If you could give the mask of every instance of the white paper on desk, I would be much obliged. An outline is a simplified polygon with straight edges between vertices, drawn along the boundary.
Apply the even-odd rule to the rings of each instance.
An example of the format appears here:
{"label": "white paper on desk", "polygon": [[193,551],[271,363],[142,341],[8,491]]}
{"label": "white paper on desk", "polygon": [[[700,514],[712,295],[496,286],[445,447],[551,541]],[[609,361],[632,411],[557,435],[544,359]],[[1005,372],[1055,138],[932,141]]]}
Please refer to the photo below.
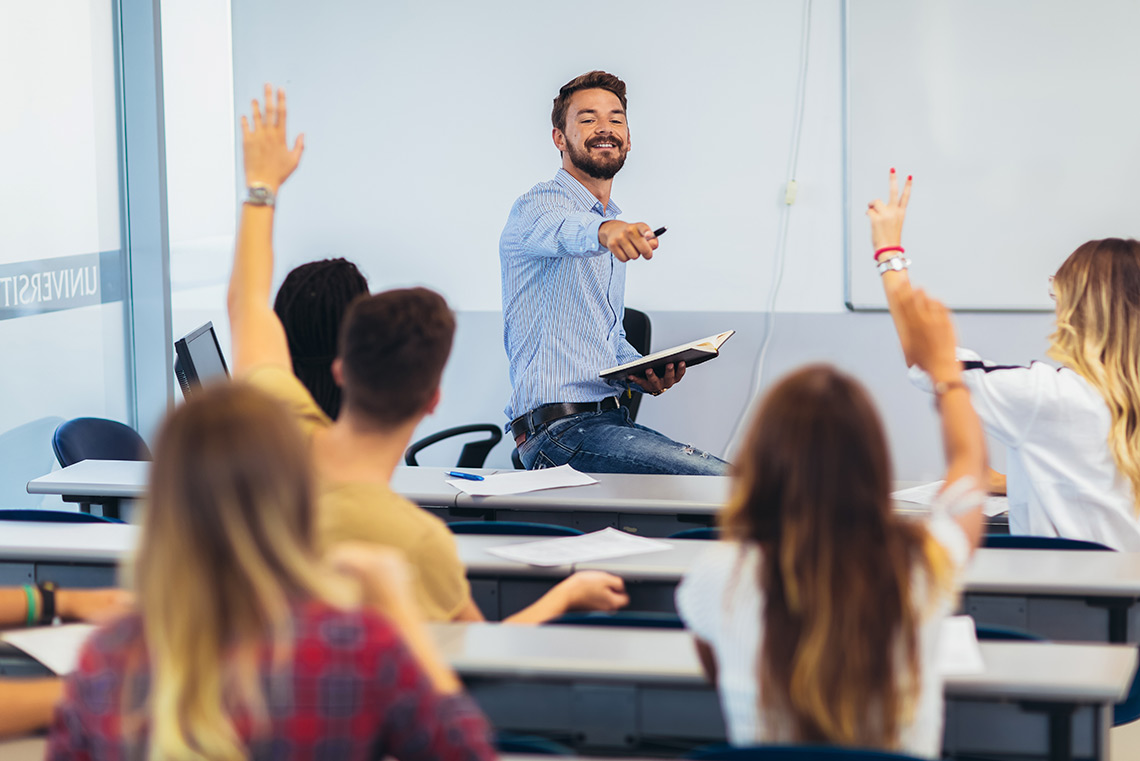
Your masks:
{"label": "white paper on desk", "polygon": [[[945,481],[941,480],[932,483],[893,492],[891,496],[894,500],[928,506],[932,505],[935,499],[943,487]],[[983,514],[988,517],[993,517],[1008,512],[1009,507],[1008,498],[1004,496],[991,496],[987,497],[983,505]]]}
{"label": "white paper on desk", "polygon": [[986,669],[976,634],[975,622],[970,615],[950,616],[943,621],[939,635],[939,646],[937,656],[937,666],[939,673],[944,676],[953,675],[965,675],[981,673]]}
{"label": "white paper on desk", "polygon": [[548,489],[595,484],[598,480],[576,470],[569,464],[557,467],[535,470],[509,472],[485,476],[483,481],[475,481],[463,479],[452,479],[445,482],[470,496],[497,496],[524,493]]}
{"label": "white paper on desk", "polygon": [[66,675],[75,669],[81,647],[97,626],[90,624],[75,623],[57,626],[48,626],[5,631],[0,633],[0,638],[22,651],[58,675]]}
{"label": "white paper on desk", "polygon": [[602,530],[586,534],[491,548],[486,552],[502,558],[530,565],[548,567],[573,564],[666,550],[672,548],[668,543],[637,536],[609,527]]}

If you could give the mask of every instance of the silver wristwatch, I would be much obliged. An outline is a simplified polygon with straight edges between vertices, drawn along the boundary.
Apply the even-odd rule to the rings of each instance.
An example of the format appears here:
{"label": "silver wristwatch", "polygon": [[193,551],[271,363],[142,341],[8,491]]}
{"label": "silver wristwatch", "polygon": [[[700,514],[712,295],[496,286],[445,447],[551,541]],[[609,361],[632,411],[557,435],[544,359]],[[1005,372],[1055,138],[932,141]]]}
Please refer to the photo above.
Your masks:
{"label": "silver wristwatch", "polygon": [[260,206],[275,207],[275,192],[267,186],[262,184],[254,184],[247,187],[248,195],[244,203],[255,206]]}
{"label": "silver wristwatch", "polygon": [[895,256],[878,263],[877,268],[880,275],[884,274],[889,271],[901,271],[907,269],[910,264],[910,260],[902,256]]}

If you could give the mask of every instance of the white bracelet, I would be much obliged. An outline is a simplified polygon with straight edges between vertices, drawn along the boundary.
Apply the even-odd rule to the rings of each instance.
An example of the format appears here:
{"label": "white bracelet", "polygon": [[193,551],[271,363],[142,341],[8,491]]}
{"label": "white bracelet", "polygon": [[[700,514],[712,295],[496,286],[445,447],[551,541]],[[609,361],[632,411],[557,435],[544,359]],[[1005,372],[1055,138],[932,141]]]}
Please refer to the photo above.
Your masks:
{"label": "white bracelet", "polygon": [[910,264],[910,260],[900,255],[889,258],[878,263],[877,268],[880,275],[884,274],[889,271],[900,271],[908,269]]}

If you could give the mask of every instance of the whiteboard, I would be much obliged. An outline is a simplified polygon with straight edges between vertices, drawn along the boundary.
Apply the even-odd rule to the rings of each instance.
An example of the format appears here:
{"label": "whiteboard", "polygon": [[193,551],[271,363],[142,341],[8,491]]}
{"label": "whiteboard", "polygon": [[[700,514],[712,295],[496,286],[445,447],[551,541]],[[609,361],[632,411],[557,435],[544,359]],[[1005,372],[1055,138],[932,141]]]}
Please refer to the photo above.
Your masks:
{"label": "whiteboard", "polygon": [[1078,245],[1092,238],[1140,236],[1140,44],[1140,4],[1132,0],[856,0],[845,7],[847,216],[847,299],[849,308],[885,308],[885,301],[872,261],[866,203],[885,194],[889,167],[916,178],[904,236],[913,280],[956,309],[1052,310],[1047,279]]}
{"label": "whiteboard", "polygon": [[[619,0],[596,7],[524,0],[342,0],[317,5],[308,0],[242,0],[231,4],[236,115],[245,114],[267,80],[289,90],[289,128],[306,132],[306,151],[295,177],[282,189],[276,233],[279,277],[295,264],[327,256],[345,256],[361,264],[374,289],[421,283],[441,291],[458,310],[499,311],[501,304],[498,241],[512,204],[527,189],[554,176],[561,159],[551,140],[550,106],[562,83],[595,67],[614,72],[628,83],[631,151],[612,193],[625,218],[670,229],[654,259],[628,266],[627,302],[647,310],[760,311],[770,284],[794,115],[804,2],[693,3],[688,0]],[[834,7],[834,36],[821,37],[836,66],[821,52],[818,69],[838,94],[838,6]],[[838,104],[827,134],[839,197]],[[843,241],[835,207],[833,253],[838,269]],[[823,194],[822,181],[803,193],[808,205]],[[819,27],[825,36],[833,30],[826,17]],[[805,149],[805,166],[818,158]],[[810,229],[798,240],[813,240]]]}

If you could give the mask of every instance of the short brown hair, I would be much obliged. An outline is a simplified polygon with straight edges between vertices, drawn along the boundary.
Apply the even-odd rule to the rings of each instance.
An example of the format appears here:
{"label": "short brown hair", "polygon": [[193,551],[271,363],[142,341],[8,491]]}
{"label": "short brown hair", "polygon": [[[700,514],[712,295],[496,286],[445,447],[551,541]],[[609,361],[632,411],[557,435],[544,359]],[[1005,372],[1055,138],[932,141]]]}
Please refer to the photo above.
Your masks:
{"label": "short brown hair", "polygon": [[553,101],[552,122],[554,128],[564,131],[569,104],[573,94],[578,91],[589,89],[602,89],[612,92],[619,100],[623,109],[627,109],[626,84],[616,76],[600,70],[595,70],[579,76],[562,86],[558,95]]}
{"label": "short brown hair", "polygon": [[438,388],[451,347],[455,329],[455,319],[443,297],[425,287],[387,291],[373,296],[361,296],[348,308],[341,331],[338,353],[343,363],[344,402],[346,407],[364,420],[382,428],[390,428],[405,422],[423,411]]}

